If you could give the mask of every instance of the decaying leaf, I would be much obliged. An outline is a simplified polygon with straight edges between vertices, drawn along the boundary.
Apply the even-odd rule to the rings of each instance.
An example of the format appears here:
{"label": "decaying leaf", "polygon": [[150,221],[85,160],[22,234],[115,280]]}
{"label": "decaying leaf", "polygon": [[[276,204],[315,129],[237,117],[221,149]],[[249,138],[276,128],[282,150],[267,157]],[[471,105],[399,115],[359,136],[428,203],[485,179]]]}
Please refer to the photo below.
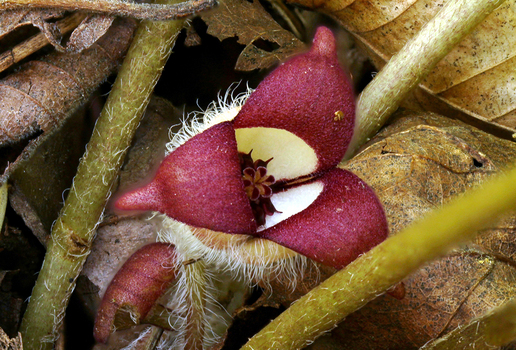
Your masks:
{"label": "decaying leaf", "polygon": [[86,18],[83,21],[73,32],[69,40],[66,45],[66,52],[78,53],[88,48],[107,32],[115,18],[113,16],[101,15],[91,15]]}
{"label": "decaying leaf", "polygon": [[[415,91],[412,106],[418,106],[423,110],[433,111],[445,114],[491,124],[512,132],[516,130],[516,111],[515,81],[513,75],[516,51],[516,1],[507,1],[497,9],[442,60],[421,84],[419,90]],[[379,69],[443,7],[445,0],[435,1],[422,0],[416,1],[371,1],[326,0],[315,2],[300,0],[290,0],[289,3],[297,4],[326,13],[337,19],[346,29],[355,34]]]}
{"label": "decaying leaf", "polygon": [[19,332],[15,338],[12,338],[8,337],[6,333],[0,328],[0,348],[2,349],[15,350],[23,350],[22,339],[21,335]]}
{"label": "decaying leaf", "polygon": [[32,24],[52,37],[48,40],[51,42],[56,40],[52,33],[44,28],[49,28],[50,24],[45,20],[61,17],[65,11],[54,9],[43,9],[29,10],[23,9],[21,10],[11,10],[3,11],[0,17],[0,39],[5,36],[5,35],[22,26]]}
{"label": "decaying leaf", "polygon": [[134,22],[129,20],[119,20],[112,30],[91,47],[80,54],[69,54],[53,53],[40,60],[27,63],[17,72],[0,81],[0,93],[2,97],[0,104],[0,146],[26,138],[38,131],[45,132],[60,124],[64,118],[70,115],[89,98],[89,94],[116,68],[120,59],[127,48],[134,29]]}
{"label": "decaying leaf", "polygon": [[[207,13],[202,15],[203,20],[208,24],[208,34],[215,36],[221,40],[228,38],[237,36],[240,44],[246,45],[237,62],[235,68],[238,70],[248,71],[260,68],[267,68],[279,62],[296,53],[301,49],[304,48],[304,44],[291,33],[282,28],[264,9],[257,0],[251,2],[244,0],[225,0],[220,2],[216,12]],[[270,49],[265,50],[257,46],[261,42],[265,42],[265,46],[270,46]]]}

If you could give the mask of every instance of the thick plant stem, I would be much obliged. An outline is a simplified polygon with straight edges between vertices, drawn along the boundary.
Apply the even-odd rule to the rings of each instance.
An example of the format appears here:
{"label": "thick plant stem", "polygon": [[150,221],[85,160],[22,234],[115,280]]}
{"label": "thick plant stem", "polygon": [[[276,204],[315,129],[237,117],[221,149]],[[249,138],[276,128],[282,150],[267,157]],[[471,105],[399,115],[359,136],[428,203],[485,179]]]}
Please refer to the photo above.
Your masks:
{"label": "thick plant stem", "polygon": [[242,349],[278,349],[285,350],[302,348],[307,345],[323,332],[330,330],[348,315],[361,307],[416,270],[423,264],[444,254],[454,245],[474,237],[477,231],[496,220],[500,214],[516,206],[516,167],[506,174],[499,175],[487,181],[481,186],[458,198],[429,214],[422,220],[408,227],[363,255],[345,268],[334,275],[300,299],[250,340]]}
{"label": "thick plant stem", "polygon": [[457,328],[443,337],[425,345],[420,349],[431,350],[458,350],[465,349],[488,350],[505,345],[516,339],[516,300],[512,300],[495,309],[487,314],[474,320],[465,326]]}
{"label": "thick plant stem", "polygon": [[389,61],[360,95],[356,108],[357,117],[354,135],[345,158],[350,158],[360,146],[369,140],[378,131],[397,108],[408,93],[428,75],[436,65],[443,58],[490,13],[506,0],[449,0],[436,16],[424,26],[418,34],[414,37],[396,54]]}
{"label": "thick plant stem", "polygon": [[75,286],[76,279],[89,253],[92,240],[125,154],[146,107],[153,89],[170,54],[176,35],[183,25],[183,21],[159,22],[147,22],[140,25],[111,92],[97,123],[85,154],[80,164],[70,192],[58,219],[54,225],[43,265],[34,288],[27,310],[22,321],[21,330],[25,349],[52,349],[71,294]]}

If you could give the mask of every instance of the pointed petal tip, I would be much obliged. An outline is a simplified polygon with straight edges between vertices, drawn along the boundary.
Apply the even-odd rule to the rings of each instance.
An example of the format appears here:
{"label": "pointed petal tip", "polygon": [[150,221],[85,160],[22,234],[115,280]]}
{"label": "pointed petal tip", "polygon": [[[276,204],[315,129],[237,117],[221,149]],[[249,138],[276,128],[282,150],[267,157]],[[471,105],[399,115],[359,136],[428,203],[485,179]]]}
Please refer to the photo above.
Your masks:
{"label": "pointed petal tip", "polygon": [[152,182],[145,186],[136,189],[126,193],[122,195],[114,201],[114,206],[115,210],[126,211],[159,211],[159,190],[158,192]]}
{"label": "pointed petal tip", "polygon": [[336,44],[336,40],[332,32],[329,28],[325,27],[319,27],[316,32],[313,40],[313,44],[310,52],[314,54],[325,56],[331,59],[337,60]]}

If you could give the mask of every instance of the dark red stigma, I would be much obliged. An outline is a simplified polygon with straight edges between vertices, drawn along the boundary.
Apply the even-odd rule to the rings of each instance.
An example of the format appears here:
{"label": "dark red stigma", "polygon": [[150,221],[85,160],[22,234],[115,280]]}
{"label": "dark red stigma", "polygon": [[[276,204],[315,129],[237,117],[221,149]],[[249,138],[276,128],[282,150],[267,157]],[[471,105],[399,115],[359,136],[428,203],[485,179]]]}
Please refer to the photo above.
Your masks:
{"label": "dark red stigma", "polygon": [[267,164],[273,159],[271,158],[266,161],[259,159],[254,162],[251,155],[252,150],[247,154],[240,152],[239,157],[242,169],[242,177],[244,184],[244,189],[250,200],[252,210],[258,226],[264,225],[266,216],[278,212],[272,203],[270,198],[273,194],[272,186],[276,183],[274,176],[267,174]]}

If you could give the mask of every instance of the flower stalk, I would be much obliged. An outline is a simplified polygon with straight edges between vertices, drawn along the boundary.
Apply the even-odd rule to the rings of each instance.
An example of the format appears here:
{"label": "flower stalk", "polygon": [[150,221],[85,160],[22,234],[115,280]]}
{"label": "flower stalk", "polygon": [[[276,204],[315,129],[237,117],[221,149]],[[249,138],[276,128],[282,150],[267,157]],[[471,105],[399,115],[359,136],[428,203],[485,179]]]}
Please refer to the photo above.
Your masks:
{"label": "flower stalk", "polygon": [[490,1],[486,0],[452,0],[447,2],[437,15],[422,28],[420,32],[409,41],[398,53],[393,56],[361,94],[357,103],[357,122],[353,138],[346,154],[346,158],[353,156],[359,147],[373,137],[396,110],[409,92],[416,87],[453,48],[495,9],[501,5],[505,0]]}
{"label": "flower stalk", "polygon": [[504,212],[516,207],[516,166],[508,172],[498,175],[487,181],[483,185],[456,199],[431,213],[422,220],[412,225],[386,240],[322,283],[299,300],[252,338],[242,349],[298,349],[307,345],[321,334],[330,330],[347,316],[361,307],[419,268],[423,264],[445,254],[452,247],[475,236],[478,230],[492,223]]}
{"label": "flower stalk", "polygon": [[141,22],[110,95],[99,118],[85,154],[80,164],[69,195],[58,219],[53,227],[44,262],[37,281],[21,326],[25,349],[52,349],[71,294],[75,286],[76,280],[89,253],[94,234],[127,149],[148,103],[151,93],[170,54],[176,35],[183,25],[183,20],[166,22]]}

